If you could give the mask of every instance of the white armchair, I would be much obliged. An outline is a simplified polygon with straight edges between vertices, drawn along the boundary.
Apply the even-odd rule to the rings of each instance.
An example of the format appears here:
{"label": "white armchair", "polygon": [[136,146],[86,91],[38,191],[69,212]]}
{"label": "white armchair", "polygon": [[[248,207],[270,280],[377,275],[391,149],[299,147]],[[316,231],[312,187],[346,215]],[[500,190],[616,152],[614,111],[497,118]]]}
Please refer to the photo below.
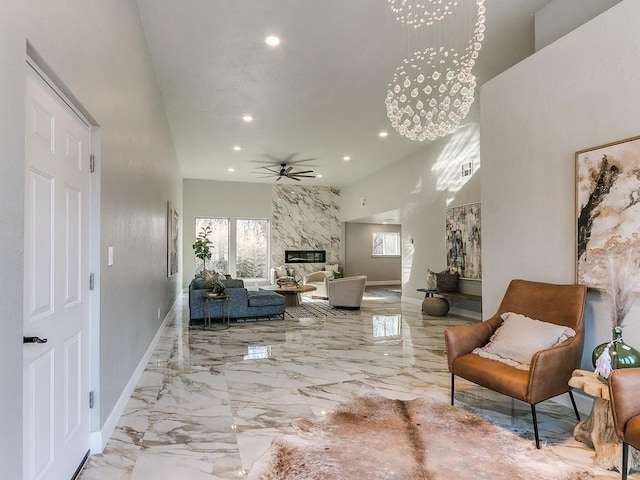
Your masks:
{"label": "white armchair", "polygon": [[333,271],[326,271],[317,271],[303,277],[303,285],[309,285],[313,286],[317,289],[309,293],[312,296],[327,299],[327,283],[329,278],[333,278]]}
{"label": "white armchair", "polygon": [[356,276],[330,280],[327,281],[327,291],[329,303],[332,306],[342,308],[358,309],[360,308],[366,285],[367,277],[363,275]]}

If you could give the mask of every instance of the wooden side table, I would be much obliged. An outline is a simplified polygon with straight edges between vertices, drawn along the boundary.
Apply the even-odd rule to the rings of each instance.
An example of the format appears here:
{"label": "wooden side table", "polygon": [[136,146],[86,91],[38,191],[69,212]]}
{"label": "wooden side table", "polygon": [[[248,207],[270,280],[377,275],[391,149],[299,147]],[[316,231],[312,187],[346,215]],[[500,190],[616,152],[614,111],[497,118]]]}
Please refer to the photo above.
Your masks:
{"label": "wooden side table", "polygon": [[[220,295],[213,293],[206,293],[204,296],[204,308],[205,316],[203,330],[211,330],[226,329],[230,327],[230,316],[229,307],[230,295],[226,295],[222,294]],[[222,319],[222,324],[220,327],[212,328],[210,312],[210,303],[221,303]]]}
{"label": "wooden side table", "polygon": [[[573,435],[576,440],[595,449],[595,463],[602,468],[609,470],[615,468],[621,472],[622,444],[615,431],[610,403],[609,389],[608,385],[599,380],[593,371],[578,370],[574,371],[568,385],[582,390],[587,394],[594,397],[594,401],[590,415],[584,420],[580,421],[574,429]],[[640,452],[630,447],[628,468],[637,468],[640,464]]]}

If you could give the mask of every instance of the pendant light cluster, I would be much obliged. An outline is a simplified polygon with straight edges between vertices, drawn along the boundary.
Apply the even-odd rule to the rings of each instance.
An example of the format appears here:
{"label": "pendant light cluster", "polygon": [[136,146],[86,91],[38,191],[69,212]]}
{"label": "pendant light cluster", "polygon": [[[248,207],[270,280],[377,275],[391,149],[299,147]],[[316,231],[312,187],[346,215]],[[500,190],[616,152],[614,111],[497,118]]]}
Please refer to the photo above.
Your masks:
{"label": "pendant light cluster", "polygon": [[413,28],[414,32],[421,28],[429,27],[429,33],[410,36],[408,44],[411,52],[411,41],[416,42],[412,56],[404,59],[396,69],[385,100],[388,118],[398,133],[410,139],[419,141],[432,140],[446,135],[456,128],[469,112],[475,96],[476,80],[472,72],[484,39],[486,7],[483,0],[388,0],[398,22]]}

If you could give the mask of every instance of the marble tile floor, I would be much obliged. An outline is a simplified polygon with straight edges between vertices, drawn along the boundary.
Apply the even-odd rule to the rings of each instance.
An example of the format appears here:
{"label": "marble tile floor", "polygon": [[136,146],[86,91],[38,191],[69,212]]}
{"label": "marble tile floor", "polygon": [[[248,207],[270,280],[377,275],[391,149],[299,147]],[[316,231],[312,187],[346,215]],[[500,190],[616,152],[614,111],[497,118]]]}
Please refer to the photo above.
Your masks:
{"label": "marble tile floor", "polygon": [[[191,480],[242,479],[277,436],[295,433],[290,423],[296,418],[322,415],[338,403],[350,400],[363,385],[373,386],[381,394],[392,398],[411,399],[426,393],[448,402],[450,377],[446,364],[443,330],[446,326],[469,323],[467,319],[452,317],[436,318],[423,316],[418,305],[367,295],[359,315],[231,324],[229,330],[209,331],[189,327],[186,297],[180,301],[104,452],[90,457],[79,480]],[[572,409],[550,401],[538,405],[540,432],[545,450],[567,462],[591,470],[594,479],[618,479],[620,474],[601,469],[593,464],[593,450],[573,439],[572,432],[576,422]],[[459,379],[457,383],[456,403],[533,441],[529,406]]]}

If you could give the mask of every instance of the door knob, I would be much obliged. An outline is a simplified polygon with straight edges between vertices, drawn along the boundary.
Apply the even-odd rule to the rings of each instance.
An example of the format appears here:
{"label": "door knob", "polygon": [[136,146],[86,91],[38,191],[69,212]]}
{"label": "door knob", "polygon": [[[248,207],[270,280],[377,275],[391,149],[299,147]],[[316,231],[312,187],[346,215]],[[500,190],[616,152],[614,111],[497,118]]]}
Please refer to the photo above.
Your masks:
{"label": "door knob", "polygon": [[47,343],[47,339],[46,338],[44,339],[37,337],[24,337],[23,335],[23,344],[30,343]]}

